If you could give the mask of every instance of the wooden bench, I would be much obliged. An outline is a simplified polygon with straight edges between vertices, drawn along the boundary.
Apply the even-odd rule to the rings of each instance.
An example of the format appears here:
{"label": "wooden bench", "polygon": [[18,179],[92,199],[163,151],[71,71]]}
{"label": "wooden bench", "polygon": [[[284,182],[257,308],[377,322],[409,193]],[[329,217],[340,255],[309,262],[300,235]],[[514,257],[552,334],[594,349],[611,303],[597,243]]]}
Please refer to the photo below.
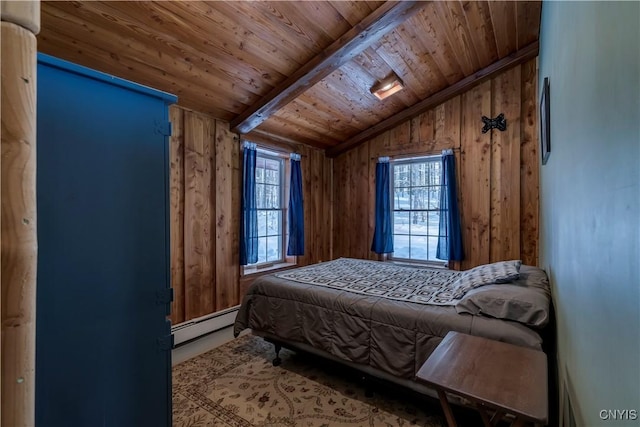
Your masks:
{"label": "wooden bench", "polygon": [[473,402],[481,417],[485,427],[495,426],[506,414],[514,416],[513,426],[524,426],[528,424],[547,425],[548,416],[547,357],[543,352],[496,341],[455,332],[449,332],[416,374],[416,380],[436,389],[449,427],[457,427],[456,422],[447,399],[447,393],[460,396]]}

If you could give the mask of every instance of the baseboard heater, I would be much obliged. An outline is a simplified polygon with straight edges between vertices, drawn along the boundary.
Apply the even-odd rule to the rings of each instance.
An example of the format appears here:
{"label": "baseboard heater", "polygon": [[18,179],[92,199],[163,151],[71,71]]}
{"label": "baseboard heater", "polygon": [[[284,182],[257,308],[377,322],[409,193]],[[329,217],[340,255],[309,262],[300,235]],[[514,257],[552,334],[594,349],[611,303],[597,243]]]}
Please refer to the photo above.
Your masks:
{"label": "baseboard heater", "polygon": [[230,326],[235,322],[236,316],[240,306],[236,306],[228,309],[224,310],[179,324],[172,327],[172,333],[174,337],[174,346],[177,346],[188,341]]}

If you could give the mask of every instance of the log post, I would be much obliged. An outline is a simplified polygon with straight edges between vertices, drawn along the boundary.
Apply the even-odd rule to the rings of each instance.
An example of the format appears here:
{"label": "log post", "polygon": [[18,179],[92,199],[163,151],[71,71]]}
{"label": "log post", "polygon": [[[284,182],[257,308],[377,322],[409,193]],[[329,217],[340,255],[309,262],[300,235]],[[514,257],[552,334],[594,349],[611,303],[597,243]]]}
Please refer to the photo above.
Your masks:
{"label": "log post", "polygon": [[1,242],[0,311],[1,322],[0,357],[0,401],[0,418],[2,427],[31,427],[35,425],[35,338],[37,245],[36,222],[36,77],[37,51],[35,34],[40,30],[40,6],[38,1],[2,1],[0,6],[1,30],[1,98],[0,102],[1,142],[1,195],[0,238]]}

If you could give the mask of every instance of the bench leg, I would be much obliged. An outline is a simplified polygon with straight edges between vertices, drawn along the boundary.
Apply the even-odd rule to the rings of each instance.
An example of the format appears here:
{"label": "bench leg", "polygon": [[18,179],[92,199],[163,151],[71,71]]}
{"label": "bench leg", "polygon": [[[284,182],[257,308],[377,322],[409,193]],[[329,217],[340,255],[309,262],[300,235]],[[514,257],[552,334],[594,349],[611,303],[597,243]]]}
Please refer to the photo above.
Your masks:
{"label": "bench leg", "polygon": [[511,423],[511,427],[525,427],[528,423],[520,417],[516,417],[516,418],[512,424]]}
{"label": "bench leg", "polygon": [[492,427],[492,423],[487,414],[484,408],[480,405],[476,405],[476,408],[480,415],[483,422],[484,427]]}
{"label": "bench leg", "polygon": [[438,390],[438,395],[444,414],[445,412],[445,417],[447,421],[448,427],[458,427],[454,417],[450,406],[447,399],[446,394],[443,390]]}
{"label": "bench leg", "polygon": [[497,426],[500,421],[505,414],[504,411],[500,410],[496,410],[490,421],[491,426]]}

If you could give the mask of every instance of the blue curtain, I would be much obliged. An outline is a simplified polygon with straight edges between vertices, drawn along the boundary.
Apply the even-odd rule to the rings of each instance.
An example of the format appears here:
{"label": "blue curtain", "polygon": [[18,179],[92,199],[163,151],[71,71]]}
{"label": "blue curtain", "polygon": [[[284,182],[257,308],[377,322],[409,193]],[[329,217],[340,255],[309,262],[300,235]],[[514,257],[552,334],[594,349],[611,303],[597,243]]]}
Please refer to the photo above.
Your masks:
{"label": "blue curtain", "polygon": [[255,174],[256,176],[256,144],[245,142],[243,153],[243,167],[242,208],[240,238],[240,265],[255,264],[258,260],[258,224]]}
{"label": "blue curtain", "polygon": [[293,153],[290,157],[290,165],[291,167],[289,205],[288,214],[288,221],[289,239],[287,252],[287,256],[304,255],[305,238],[304,233],[304,217],[302,185],[302,176],[300,162],[300,155]]}
{"label": "blue curtain", "polygon": [[380,157],[376,166],[376,171],[375,182],[376,188],[375,211],[375,230],[371,250],[377,254],[393,253],[393,233],[391,211],[392,213],[390,190],[390,165],[388,157]]}
{"label": "blue curtain", "polygon": [[460,216],[457,198],[455,159],[452,150],[444,150],[442,157],[442,172],[441,181],[443,185],[441,190],[440,201],[439,236],[436,258],[444,260],[461,261],[463,257]]}

